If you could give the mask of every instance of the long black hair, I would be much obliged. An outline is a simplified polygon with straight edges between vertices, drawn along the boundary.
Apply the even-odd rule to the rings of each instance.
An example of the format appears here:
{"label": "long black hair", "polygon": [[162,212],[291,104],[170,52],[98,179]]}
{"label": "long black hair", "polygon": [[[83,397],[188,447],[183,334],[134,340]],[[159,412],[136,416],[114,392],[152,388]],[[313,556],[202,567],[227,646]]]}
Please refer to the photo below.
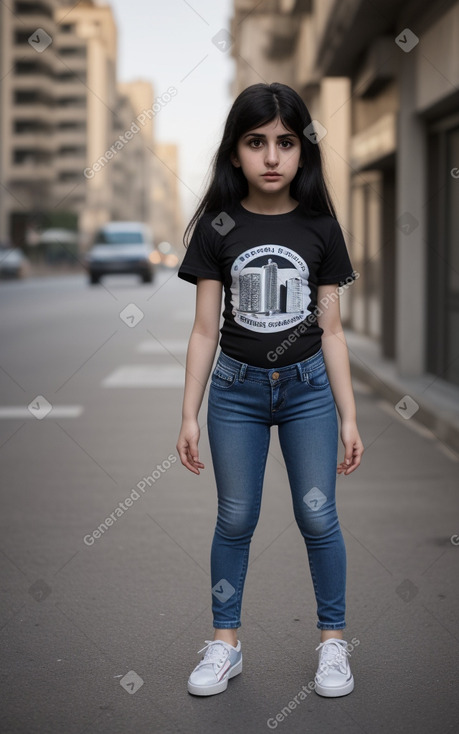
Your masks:
{"label": "long black hair", "polygon": [[240,201],[248,195],[248,184],[241,168],[233,166],[230,156],[237,153],[237,145],[241,136],[245,133],[279,118],[285,127],[296,134],[300,140],[302,165],[298,170],[290,185],[290,194],[299,204],[302,210],[309,214],[326,213],[336,218],[334,207],[324,179],[320,149],[312,136],[307,136],[304,131],[312,122],[310,114],[304,102],[296,91],[286,85],[279,83],[264,84],[260,83],[249,86],[241,92],[235,100],[228,115],[220,145],[212,161],[212,177],[206,192],[185,231],[183,239],[186,248],[188,241],[188,235],[200,217],[206,212],[222,212],[236,201]]}

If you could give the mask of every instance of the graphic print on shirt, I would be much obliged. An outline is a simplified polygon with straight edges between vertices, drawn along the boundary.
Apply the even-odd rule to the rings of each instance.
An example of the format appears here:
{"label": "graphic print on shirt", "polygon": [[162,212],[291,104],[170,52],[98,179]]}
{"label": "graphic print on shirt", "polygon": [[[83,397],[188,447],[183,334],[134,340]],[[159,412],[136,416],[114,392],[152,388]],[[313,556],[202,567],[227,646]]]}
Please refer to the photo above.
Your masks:
{"label": "graphic print on shirt", "polygon": [[266,244],[247,250],[237,257],[231,269],[232,280],[231,291],[232,312],[235,320],[239,325],[252,331],[269,333],[285,330],[304,320],[309,313],[308,308],[310,302],[309,269],[304,259],[289,248],[275,244]]}

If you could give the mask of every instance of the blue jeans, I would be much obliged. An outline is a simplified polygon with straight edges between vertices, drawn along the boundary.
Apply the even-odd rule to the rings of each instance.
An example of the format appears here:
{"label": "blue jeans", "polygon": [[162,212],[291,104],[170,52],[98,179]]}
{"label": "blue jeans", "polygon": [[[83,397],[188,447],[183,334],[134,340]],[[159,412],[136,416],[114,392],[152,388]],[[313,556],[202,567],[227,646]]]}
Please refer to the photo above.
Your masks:
{"label": "blue jeans", "polygon": [[322,349],[304,361],[278,368],[258,368],[238,361],[221,352],[211,376],[208,404],[208,432],[218,497],[218,513],[211,551],[212,608],[214,628],[237,628],[241,626],[241,603],[248,562],[251,539],[259,518],[263,482],[272,426],[277,424],[280,443],[289,479],[295,519],[305,542],[317,605],[318,629],[337,630],[345,628],[346,551],[335,504],[338,432],[336,407],[327,374]]}

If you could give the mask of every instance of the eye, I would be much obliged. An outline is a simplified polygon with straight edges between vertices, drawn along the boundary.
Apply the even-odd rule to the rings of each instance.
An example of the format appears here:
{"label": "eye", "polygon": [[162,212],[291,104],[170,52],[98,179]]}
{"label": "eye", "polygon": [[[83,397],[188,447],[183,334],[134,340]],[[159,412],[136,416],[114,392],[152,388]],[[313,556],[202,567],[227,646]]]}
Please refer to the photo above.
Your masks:
{"label": "eye", "polygon": [[285,139],[286,140],[281,141],[281,145],[286,144],[286,150],[294,145],[293,141]]}
{"label": "eye", "polygon": [[257,145],[253,145],[256,143],[260,143],[264,142],[260,139],[258,138],[254,138],[249,141],[249,146],[256,148],[258,148],[261,146]]}

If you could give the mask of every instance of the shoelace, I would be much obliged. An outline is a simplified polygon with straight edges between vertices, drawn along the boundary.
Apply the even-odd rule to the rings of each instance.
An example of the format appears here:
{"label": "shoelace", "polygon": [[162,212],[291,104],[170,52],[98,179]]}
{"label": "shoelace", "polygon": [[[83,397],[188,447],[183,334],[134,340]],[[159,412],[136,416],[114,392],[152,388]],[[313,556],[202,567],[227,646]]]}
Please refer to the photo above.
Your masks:
{"label": "shoelace", "polygon": [[317,650],[321,649],[319,667],[322,672],[333,668],[344,674],[347,672],[347,655],[349,654],[345,646],[336,641],[326,641],[320,644],[316,649]]}
{"label": "shoelace", "polygon": [[205,640],[206,646],[199,651],[198,654],[206,650],[204,657],[197,666],[200,666],[210,664],[216,664],[220,665],[224,663],[229,654],[229,650],[223,641],[215,640],[213,641],[209,640]]}

